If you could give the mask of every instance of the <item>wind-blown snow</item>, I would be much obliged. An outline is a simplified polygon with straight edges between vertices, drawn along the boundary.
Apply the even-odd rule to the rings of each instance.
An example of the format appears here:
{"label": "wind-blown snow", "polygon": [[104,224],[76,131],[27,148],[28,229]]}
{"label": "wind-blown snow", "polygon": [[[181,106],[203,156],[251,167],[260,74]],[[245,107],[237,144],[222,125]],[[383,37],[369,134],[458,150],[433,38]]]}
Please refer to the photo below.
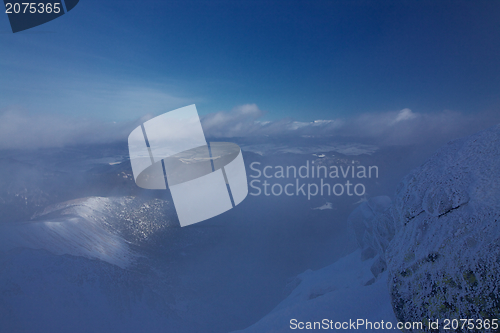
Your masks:
{"label": "wind-blown snow", "polygon": [[[0,250],[4,251],[19,247],[35,249],[43,249],[57,255],[67,254],[89,258],[99,259],[123,268],[130,264],[135,256],[123,238],[104,227],[102,221],[90,218],[85,213],[78,216],[71,216],[39,221],[32,221],[21,223],[8,223],[0,226]],[[98,209],[104,200],[94,199],[93,203],[95,204],[94,209]]]}
{"label": "wind-blown snow", "polygon": [[65,220],[53,221],[28,222],[20,224],[11,224],[0,226],[0,249],[4,251],[18,247],[22,247],[36,249],[44,249],[54,254],[59,255],[68,254],[76,256],[99,259],[121,267],[126,267],[134,256],[123,238],[113,234],[103,228],[94,222],[77,217],[73,217]]}
{"label": "wind-blown snow", "polygon": [[0,225],[0,250],[7,250],[20,247],[46,250],[53,254],[60,255],[66,254],[95,259],[99,259],[123,268],[129,265],[138,256],[129,247],[130,242],[136,243],[146,239],[169,223],[165,219],[161,224],[154,219],[162,219],[162,210],[165,204],[162,200],[154,200],[146,202],[138,201],[131,197],[110,198],[98,197],[90,197],[61,203],[47,207],[43,212],[34,216],[36,220],[20,223],[9,223]]}

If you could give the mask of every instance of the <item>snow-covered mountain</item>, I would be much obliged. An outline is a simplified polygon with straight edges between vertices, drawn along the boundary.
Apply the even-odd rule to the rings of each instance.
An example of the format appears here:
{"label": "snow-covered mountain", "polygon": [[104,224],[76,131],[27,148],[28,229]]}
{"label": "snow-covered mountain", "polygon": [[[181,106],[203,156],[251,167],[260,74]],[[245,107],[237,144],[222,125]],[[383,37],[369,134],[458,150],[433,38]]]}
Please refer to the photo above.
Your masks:
{"label": "snow-covered mountain", "polygon": [[[261,166],[294,165],[299,167],[307,163],[324,166],[378,165],[381,178],[366,180],[367,192],[363,197],[331,197],[250,196],[234,209],[215,218],[181,229],[168,191],[145,191],[135,186],[126,157],[126,145],[75,148],[45,151],[15,152],[0,160],[0,167],[9,172],[1,175],[0,204],[2,208],[0,233],[0,332],[191,332],[227,332],[245,329],[249,332],[272,332],[289,329],[291,315],[302,321],[330,318],[335,321],[362,316],[376,320],[393,320],[386,280],[387,247],[395,232],[388,211],[391,201],[386,195],[396,189],[397,179],[423,160],[424,152],[406,147],[375,147],[353,144],[342,146],[312,141],[306,144],[276,143],[265,146],[241,144],[248,173],[252,162],[259,162]],[[279,184],[290,181],[286,178],[273,180]],[[17,196],[24,187],[29,195]],[[29,193],[41,193],[40,198]]]}
{"label": "snow-covered mountain", "polygon": [[46,207],[42,212],[35,214],[35,219],[27,222],[19,223],[5,223],[0,226],[0,249],[5,251],[19,247],[35,249],[43,249],[55,255],[67,254],[95,259],[99,259],[123,268],[129,266],[138,255],[130,248],[130,244],[136,245],[148,240],[150,236],[172,225],[172,221],[165,217],[165,208],[170,203],[157,199],[145,202],[133,197],[92,197],[73,200]]}
{"label": "snow-covered mountain", "polygon": [[[469,319],[480,320],[499,318],[500,308],[499,292],[500,282],[500,136],[500,124],[474,135],[448,143],[425,163],[405,177],[397,192],[393,209],[396,233],[387,251],[388,267],[390,271],[390,285],[392,301],[397,317],[401,320]],[[440,325],[439,332],[446,332],[445,326]],[[471,331],[485,329],[472,326]]]}

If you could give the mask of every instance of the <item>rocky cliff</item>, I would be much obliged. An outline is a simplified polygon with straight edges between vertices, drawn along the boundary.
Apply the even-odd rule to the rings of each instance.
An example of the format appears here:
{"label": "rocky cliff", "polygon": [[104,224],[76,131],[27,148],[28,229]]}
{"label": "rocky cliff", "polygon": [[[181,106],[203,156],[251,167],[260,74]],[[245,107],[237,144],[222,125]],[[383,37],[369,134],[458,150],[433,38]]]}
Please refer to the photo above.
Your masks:
{"label": "rocky cliff", "polygon": [[398,188],[392,208],[396,233],[385,254],[389,272],[389,287],[394,311],[397,318],[402,321],[420,321],[469,318],[491,319],[500,317],[500,141],[500,124],[466,138],[450,142],[425,163],[405,177]]}

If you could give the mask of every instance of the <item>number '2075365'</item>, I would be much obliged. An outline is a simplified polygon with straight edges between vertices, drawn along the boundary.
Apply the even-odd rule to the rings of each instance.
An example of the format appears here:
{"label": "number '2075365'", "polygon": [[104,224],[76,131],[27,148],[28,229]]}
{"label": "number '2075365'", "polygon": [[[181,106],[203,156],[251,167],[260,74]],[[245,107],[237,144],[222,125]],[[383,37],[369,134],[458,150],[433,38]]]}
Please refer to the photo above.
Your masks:
{"label": "number '2075365'", "polygon": [[42,14],[46,13],[49,14],[53,13],[58,14],[61,10],[60,3],[6,3],[6,13],[9,14],[27,13],[36,14],[34,13]]}

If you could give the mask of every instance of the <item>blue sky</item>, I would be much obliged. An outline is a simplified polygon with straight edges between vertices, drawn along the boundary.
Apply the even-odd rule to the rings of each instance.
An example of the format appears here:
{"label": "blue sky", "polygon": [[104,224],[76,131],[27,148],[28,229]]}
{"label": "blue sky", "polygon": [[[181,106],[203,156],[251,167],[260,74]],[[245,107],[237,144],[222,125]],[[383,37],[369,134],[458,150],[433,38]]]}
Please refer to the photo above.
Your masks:
{"label": "blue sky", "polygon": [[406,108],[418,113],[428,114],[449,110],[471,115],[477,112],[497,110],[500,104],[500,1],[494,1],[149,1],[107,1],[81,0],[75,9],[58,19],[27,31],[11,34],[6,14],[0,15],[0,111],[15,110],[29,114],[50,114],[118,121],[136,119],[147,113],[158,114],[195,102],[201,115],[221,111],[228,111],[239,105],[255,104],[265,112],[264,121],[289,117],[299,121],[353,117],[368,113],[393,112]]}

